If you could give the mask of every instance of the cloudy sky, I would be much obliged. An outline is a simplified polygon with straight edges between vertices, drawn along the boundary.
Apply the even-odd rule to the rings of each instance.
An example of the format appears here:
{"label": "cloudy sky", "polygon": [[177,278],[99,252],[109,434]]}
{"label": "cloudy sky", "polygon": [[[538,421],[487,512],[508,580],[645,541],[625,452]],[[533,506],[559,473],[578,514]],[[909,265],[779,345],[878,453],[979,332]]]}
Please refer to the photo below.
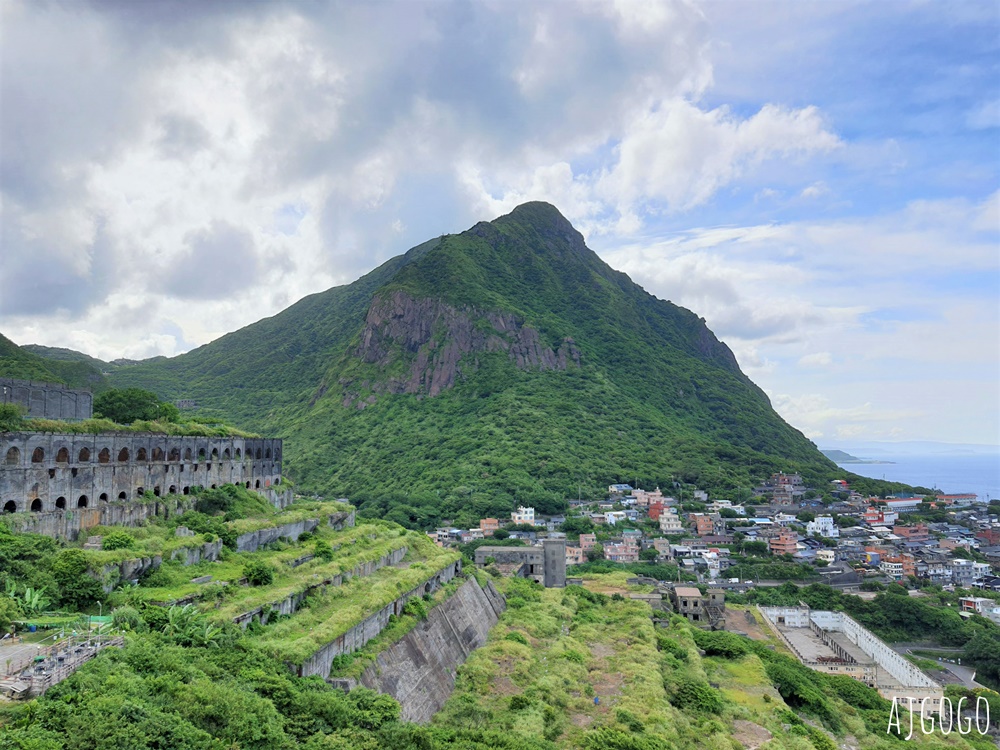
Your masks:
{"label": "cloudy sky", "polygon": [[0,1],[0,330],[17,342],[71,347],[105,359],[178,354],[282,309],[307,294],[346,282],[427,238],[464,229],[533,198],[552,202],[586,234],[590,246],[653,293],[695,310],[734,349],[744,370],[769,393],[779,413],[823,446],[870,440],[917,439],[997,444],[1000,425],[1000,8],[996,2],[647,2],[643,0],[427,2]]}

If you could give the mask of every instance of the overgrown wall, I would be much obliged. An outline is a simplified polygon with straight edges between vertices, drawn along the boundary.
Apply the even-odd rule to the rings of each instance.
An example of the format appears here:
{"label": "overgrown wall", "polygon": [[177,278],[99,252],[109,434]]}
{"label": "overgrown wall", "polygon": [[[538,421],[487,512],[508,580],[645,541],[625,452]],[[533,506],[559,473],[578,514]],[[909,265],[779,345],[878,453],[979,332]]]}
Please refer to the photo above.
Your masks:
{"label": "overgrown wall", "polygon": [[430,576],[425,582],[405,593],[340,636],[319,649],[312,657],[295,669],[300,676],[318,675],[325,678],[329,675],[333,660],[339,655],[353,652],[361,648],[385,628],[391,615],[399,616],[406,604],[411,598],[433,592],[461,572],[461,561],[455,561]]}
{"label": "overgrown wall", "polygon": [[257,616],[261,623],[266,624],[270,615],[276,613],[284,615],[292,614],[300,608],[304,600],[318,590],[325,590],[327,586],[339,586],[354,577],[367,577],[386,566],[399,564],[408,552],[408,547],[404,546],[385,554],[377,560],[359,564],[350,570],[316,583],[279,601],[271,602],[237,616],[232,621],[244,628]]}
{"label": "overgrown wall", "polygon": [[[254,552],[260,547],[283,538],[297,540],[302,533],[314,531],[320,524],[321,518],[314,518],[261,529],[239,535],[236,541],[236,548],[238,552]],[[345,511],[330,514],[327,520],[328,525],[339,530],[345,527],[354,525],[354,511]]]}
{"label": "overgrown wall", "polygon": [[401,703],[403,721],[427,723],[449,698],[454,687],[456,670],[474,650],[485,645],[490,631],[506,607],[506,602],[490,580],[484,589],[473,576],[445,602],[429,611],[427,620],[417,626],[399,641],[381,653],[360,677],[358,684],[390,695]]}

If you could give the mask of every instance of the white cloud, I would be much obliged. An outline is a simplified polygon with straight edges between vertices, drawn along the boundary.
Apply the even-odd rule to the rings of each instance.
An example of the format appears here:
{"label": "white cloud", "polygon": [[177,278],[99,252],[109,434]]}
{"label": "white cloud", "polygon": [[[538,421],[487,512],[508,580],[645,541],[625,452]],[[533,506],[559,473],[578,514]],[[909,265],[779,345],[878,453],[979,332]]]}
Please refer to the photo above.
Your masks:
{"label": "white cloud", "polygon": [[833,363],[833,356],[828,352],[818,352],[802,356],[798,361],[798,364],[803,367],[824,367]]}

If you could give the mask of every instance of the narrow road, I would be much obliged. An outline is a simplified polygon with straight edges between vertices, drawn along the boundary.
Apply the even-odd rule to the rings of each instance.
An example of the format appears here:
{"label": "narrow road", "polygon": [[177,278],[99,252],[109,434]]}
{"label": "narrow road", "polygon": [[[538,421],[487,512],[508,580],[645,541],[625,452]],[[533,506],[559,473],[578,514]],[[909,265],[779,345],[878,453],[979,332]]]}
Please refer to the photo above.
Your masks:
{"label": "narrow road", "polygon": [[[942,660],[934,662],[940,670],[946,671],[958,678],[963,686],[970,689],[985,687],[974,681],[975,669]],[[931,652],[939,652],[951,654],[955,654],[955,649],[950,649],[924,646],[918,643],[898,643],[890,645],[896,652],[904,656],[912,653],[912,649]]]}

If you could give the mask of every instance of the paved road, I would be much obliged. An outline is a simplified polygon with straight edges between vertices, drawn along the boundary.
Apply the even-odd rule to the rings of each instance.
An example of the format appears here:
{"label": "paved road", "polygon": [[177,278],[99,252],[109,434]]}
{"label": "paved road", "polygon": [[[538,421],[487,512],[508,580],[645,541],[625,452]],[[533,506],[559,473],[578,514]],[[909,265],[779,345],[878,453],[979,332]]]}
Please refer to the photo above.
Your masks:
{"label": "paved road", "polygon": [[[947,671],[956,677],[965,688],[976,688],[985,687],[974,681],[975,673],[974,669],[945,661],[935,662],[942,671]],[[911,644],[899,643],[891,646],[896,652],[902,655],[910,654],[914,648],[921,651],[940,652],[954,654],[956,650],[929,647],[916,643]]]}

